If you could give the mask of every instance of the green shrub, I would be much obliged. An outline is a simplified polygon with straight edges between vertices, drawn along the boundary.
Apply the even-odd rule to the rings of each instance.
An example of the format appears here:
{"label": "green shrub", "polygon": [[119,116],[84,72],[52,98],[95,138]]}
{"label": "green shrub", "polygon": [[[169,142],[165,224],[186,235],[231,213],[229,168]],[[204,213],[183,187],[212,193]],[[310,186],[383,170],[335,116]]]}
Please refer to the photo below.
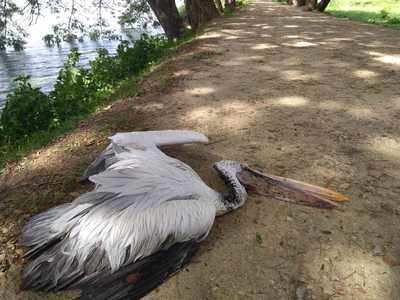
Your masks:
{"label": "green shrub", "polygon": [[124,77],[120,74],[119,67],[116,62],[116,58],[109,55],[109,52],[105,49],[98,49],[96,59],[90,62],[90,69],[88,75],[89,84],[91,89],[100,90],[114,85]]}
{"label": "green shrub", "polygon": [[87,84],[88,82],[87,77],[88,71],[78,66],[79,59],[80,55],[77,49],[72,49],[68,57],[67,61],[59,72],[59,74],[55,84],[54,89],[50,94],[54,107],[56,117],[59,122],[62,122],[69,119],[74,116],[84,114],[90,111],[91,105],[90,100],[90,91]]}
{"label": "green shrub", "polygon": [[389,15],[389,13],[384,9],[383,8],[380,12],[380,17],[384,19],[388,17]]}
{"label": "green shrub", "polygon": [[128,42],[124,41],[118,46],[117,53],[117,57],[120,68],[121,75],[125,77],[139,74],[151,64],[157,61],[165,52],[169,45],[167,39],[163,37],[151,37],[144,34],[140,39],[136,41],[133,47],[129,47]]}
{"label": "green shrub", "polygon": [[52,123],[54,115],[52,105],[47,95],[41,92],[39,88],[33,88],[29,82],[29,76],[21,76],[15,79],[16,86],[12,92],[7,95],[6,104],[1,114],[0,120],[2,137],[11,142],[23,140],[27,136],[37,131],[48,129]]}
{"label": "green shrub", "polygon": [[400,17],[389,17],[387,23],[393,25],[400,25]]}

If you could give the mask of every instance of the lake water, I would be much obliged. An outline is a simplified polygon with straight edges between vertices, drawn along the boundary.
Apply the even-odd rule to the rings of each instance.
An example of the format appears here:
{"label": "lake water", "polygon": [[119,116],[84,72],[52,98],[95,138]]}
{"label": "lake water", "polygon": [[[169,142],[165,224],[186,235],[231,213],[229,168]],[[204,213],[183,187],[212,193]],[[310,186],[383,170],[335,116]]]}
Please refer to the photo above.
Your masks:
{"label": "lake water", "polygon": [[30,75],[32,85],[40,87],[45,93],[51,90],[60,69],[66,60],[70,50],[76,46],[81,54],[80,61],[83,66],[88,66],[89,61],[96,57],[97,49],[102,48],[106,48],[111,54],[115,54],[119,41],[110,41],[106,40],[96,42],[92,41],[77,42],[69,44],[64,42],[61,47],[46,47],[44,43],[28,47],[22,51],[18,52],[12,51],[4,52],[0,52],[0,107],[4,107],[4,102],[6,95],[12,86],[13,79],[20,75]]}

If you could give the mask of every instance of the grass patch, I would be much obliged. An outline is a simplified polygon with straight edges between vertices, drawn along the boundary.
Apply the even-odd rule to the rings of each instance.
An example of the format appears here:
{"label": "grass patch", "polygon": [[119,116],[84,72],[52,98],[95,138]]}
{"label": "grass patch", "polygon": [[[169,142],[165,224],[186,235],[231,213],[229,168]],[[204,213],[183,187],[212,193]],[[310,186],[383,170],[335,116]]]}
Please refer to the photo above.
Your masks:
{"label": "grass patch", "polygon": [[373,24],[377,24],[396,27],[400,27],[400,0],[333,0],[327,8],[327,13],[328,13],[337,17],[342,17]]}

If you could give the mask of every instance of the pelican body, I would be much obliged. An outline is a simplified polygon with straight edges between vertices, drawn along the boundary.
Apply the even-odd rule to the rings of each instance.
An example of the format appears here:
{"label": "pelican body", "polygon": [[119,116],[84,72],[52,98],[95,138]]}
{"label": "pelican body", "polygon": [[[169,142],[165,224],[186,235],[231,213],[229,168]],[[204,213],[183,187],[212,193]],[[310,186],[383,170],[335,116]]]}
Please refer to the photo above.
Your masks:
{"label": "pelican body", "polygon": [[29,249],[25,255],[29,261],[22,272],[21,288],[42,291],[81,290],[80,299],[102,299],[107,300],[138,299],[157,287],[187,264],[195,253],[201,241],[207,237],[217,216],[225,214],[244,205],[247,199],[247,190],[259,190],[260,182],[271,184],[285,190],[297,191],[308,197],[308,204],[321,207],[335,207],[334,201],[344,200],[344,196],[328,190],[285,178],[265,175],[234,161],[225,160],[216,163],[214,167],[230,189],[230,193],[220,193],[207,186],[190,166],[163,153],[159,148],[166,145],[209,142],[207,137],[197,132],[180,130],[119,133],[110,138],[111,143],[89,167],[82,176],[95,184],[94,190],[83,194],[72,202],[60,205],[31,218],[23,228],[21,243]]}

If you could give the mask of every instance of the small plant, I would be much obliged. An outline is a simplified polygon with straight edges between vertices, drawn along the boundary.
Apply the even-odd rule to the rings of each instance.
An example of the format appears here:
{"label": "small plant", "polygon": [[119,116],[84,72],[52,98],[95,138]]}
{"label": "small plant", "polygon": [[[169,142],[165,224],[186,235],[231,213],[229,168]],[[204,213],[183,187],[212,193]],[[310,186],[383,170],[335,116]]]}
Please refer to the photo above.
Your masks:
{"label": "small plant", "polygon": [[32,87],[29,81],[29,76],[20,76],[15,79],[16,86],[12,92],[7,95],[5,107],[1,114],[0,122],[1,126],[1,136],[9,142],[20,141],[36,131],[45,130],[49,128],[53,121],[53,108],[48,96],[42,92],[37,88]]}
{"label": "small plant", "polygon": [[255,237],[256,239],[256,241],[258,244],[262,244],[263,240],[261,234],[257,232]]}

